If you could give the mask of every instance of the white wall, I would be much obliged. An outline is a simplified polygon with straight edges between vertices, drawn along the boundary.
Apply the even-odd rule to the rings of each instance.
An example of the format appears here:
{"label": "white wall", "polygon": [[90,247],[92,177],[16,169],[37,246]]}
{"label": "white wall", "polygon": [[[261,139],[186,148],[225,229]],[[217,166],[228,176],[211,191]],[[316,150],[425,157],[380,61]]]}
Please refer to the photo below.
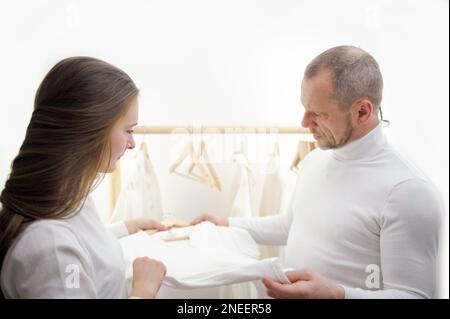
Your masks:
{"label": "white wall", "polygon": [[[448,297],[448,184],[448,127],[449,86],[448,69],[448,0],[349,1],[296,1],[292,0],[252,1],[171,0],[161,1],[0,1],[0,95],[0,186],[6,181],[10,164],[22,141],[31,112],[35,90],[48,69],[59,60],[70,55],[88,55],[100,58],[117,65],[130,74],[141,90],[140,124],[249,124],[298,125],[302,115],[299,99],[299,87],[304,67],[315,55],[332,46],[346,44],[359,46],[373,54],[381,66],[385,83],[383,107],[384,115],[392,123],[387,132],[392,142],[426,172],[442,192],[447,214],[442,268],[443,296]],[[160,169],[165,202],[173,210],[184,208],[184,217],[190,217],[199,210],[224,205],[225,195],[164,176],[170,151],[162,140],[149,138],[153,159]],[[286,164],[296,145],[285,137],[281,151]],[[97,191],[96,197],[99,207],[104,207],[105,185]],[[197,196],[186,196],[186,188]]]}

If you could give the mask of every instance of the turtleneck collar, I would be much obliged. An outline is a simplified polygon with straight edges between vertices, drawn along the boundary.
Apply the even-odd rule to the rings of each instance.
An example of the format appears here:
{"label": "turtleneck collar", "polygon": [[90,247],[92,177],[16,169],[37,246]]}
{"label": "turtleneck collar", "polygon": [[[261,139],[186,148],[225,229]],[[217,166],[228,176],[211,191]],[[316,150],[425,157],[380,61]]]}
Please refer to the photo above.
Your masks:
{"label": "turtleneck collar", "polygon": [[347,144],[339,148],[332,150],[334,157],[339,160],[356,160],[365,158],[369,158],[377,154],[382,151],[387,141],[382,129],[382,121],[377,126],[368,133],[362,137]]}

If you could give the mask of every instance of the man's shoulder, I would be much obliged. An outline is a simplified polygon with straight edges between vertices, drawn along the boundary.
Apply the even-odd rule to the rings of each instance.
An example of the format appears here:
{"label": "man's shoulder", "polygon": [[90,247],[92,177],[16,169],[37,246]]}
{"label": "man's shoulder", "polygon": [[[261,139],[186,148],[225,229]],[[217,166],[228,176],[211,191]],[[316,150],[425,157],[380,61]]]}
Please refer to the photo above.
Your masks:
{"label": "man's shoulder", "polygon": [[391,145],[388,145],[385,151],[386,159],[388,160],[384,163],[389,166],[391,173],[395,173],[403,180],[409,180],[413,179],[427,181],[425,182],[431,183],[426,173],[422,170],[418,164],[404,154],[399,151]]}
{"label": "man's shoulder", "polygon": [[437,187],[422,169],[412,160],[393,148],[391,148],[389,156],[393,174],[397,176],[394,183],[391,186],[390,196],[398,199],[399,197],[403,198],[412,205],[418,205],[418,202],[424,203],[430,207],[434,205],[439,206],[442,204],[442,197]]}

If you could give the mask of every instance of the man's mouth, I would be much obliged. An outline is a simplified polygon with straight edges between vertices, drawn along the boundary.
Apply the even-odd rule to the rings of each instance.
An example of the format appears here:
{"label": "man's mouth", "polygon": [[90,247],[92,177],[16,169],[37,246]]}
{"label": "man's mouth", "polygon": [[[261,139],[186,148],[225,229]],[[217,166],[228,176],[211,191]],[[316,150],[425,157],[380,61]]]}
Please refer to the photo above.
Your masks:
{"label": "man's mouth", "polygon": [[314,138],[317,139],[321,138],[322,136],[322,135],[317,133],[315,130],[311,130],[311,134],[312,133]]}

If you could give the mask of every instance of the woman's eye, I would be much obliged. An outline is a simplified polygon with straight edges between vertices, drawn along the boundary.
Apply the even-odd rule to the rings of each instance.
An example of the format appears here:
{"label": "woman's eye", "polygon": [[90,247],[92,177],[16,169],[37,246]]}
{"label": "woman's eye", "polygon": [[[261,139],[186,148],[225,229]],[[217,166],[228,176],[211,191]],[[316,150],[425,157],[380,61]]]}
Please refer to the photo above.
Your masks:
{"label": "woman's eye", "polygon": [[129,134],[131,134],[135,131],[131,130],[128,130],[126,132]]}

